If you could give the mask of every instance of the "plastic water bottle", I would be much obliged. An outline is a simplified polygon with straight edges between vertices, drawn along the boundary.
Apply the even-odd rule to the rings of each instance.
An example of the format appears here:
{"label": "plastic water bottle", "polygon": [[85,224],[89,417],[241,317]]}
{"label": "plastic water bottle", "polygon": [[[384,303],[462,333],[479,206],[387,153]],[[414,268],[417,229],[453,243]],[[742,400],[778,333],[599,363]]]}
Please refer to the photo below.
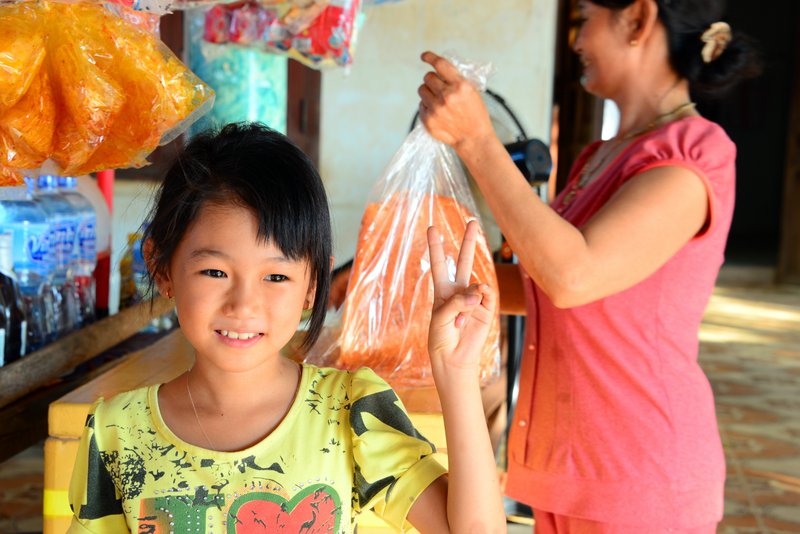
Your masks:
{"label": "plastic water bottle", "polygon": [[46,215],[39,205],[33,201],[26,186],[0,188],[0,232],[12,234],[12,247],[13,269],[16,275],[20,290],[27,328],[26,353],[35,350],[55,338],[55,330],[54,302],[50,284],[51,268],[49,260],[49,228]]}
{"label": "plastic water bottle", "polygon": [[79,325],[79,299],[73,277],[73,269],[76,262],[75,240],[78,224],[78,217],[71,204],[58,193],[58,176],[43,175],[38,178],[35,198],[47,215],[49,223],[50,257],[54,266],[52,282],[58,302],[56,308],[57,312],[56,317],[58,336],[64,336]]}
{"label": "plastic water bottle", "polygon": [[93,322],[95,318],[95,282],[93,276],[97,260],[97,235],[96,231],[97,215],[91,203],[77,189],[77,179],[73,177],[58,177],[59,192],[71,205],[74,211],[78,216],[78,222],[73,252],[74,264],[74,279],[79,299],[80,321],[81,325]]}
{"label": "plastic water bottle", "polygon": [[26,353],[27,335],[27,324],[18,283],[13,268],[12,252],[13,248],[13,233],[5,232],[0,235],[0,297],[2,308],[0,319],[3,331],[0,335],[0,365],[11,363]]}

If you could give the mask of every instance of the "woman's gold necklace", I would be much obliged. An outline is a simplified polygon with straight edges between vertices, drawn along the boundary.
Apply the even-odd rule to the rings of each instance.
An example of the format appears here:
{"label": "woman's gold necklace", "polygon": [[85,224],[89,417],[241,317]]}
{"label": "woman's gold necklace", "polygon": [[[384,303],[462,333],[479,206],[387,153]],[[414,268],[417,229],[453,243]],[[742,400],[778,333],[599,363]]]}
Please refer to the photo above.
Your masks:
{"label": "woman's gold necklace", "polygon": [[201,423],[195,403],[193,399],[190,387],[189,380],[189,376],[191,372],[191,368],[187,373],[186,378],[186,384],[188,396],[196,419],[197,424],[209,445],[211,450],[217,450],[213,443],[204,429]]}
{"label": "woman's gold necklace", "polygon": [[575,182],[562,201],[562,206],[569,204],[574,198],[591,180],[601,168],[603,168],[611,156],[617,154],[620,147],[624,142],[639,136],[650,131],[675,118],[680,114],[688,110],[694,109],[696,105],[693,101],[684,103],[670,111],[659,115],[643,127],[614,138],[609,143],[613,143],[590,169],[588,164],[595,159],[597,152],[585,162],[582,168],[579,179]]}

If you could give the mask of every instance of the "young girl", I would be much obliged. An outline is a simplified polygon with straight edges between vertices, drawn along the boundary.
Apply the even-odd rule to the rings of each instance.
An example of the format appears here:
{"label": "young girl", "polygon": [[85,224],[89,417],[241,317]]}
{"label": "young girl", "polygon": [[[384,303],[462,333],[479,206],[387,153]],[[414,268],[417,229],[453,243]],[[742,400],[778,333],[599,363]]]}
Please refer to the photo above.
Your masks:
{"label": "young girl", "polygon": [[284,136],[261,125],[229,125],[218,133],[196,136],[166,175],[145,236],[145,252],[154,284],[162,295],[174,299],[182,331],[197,353],[193,367],[172,381],[97,400],[87,421],[69,495],[75,515],[69,532],[207,533],[219,532],[352,533],[358,512],[371,509],[400,532],[412,525],[422,532],[504,532],[504,514],[479,393],[478,358],[497,300],[485,285],[469,284],[478,224],[469,223],[459,257],[455,282],[449,281],[439,234],[434,227],[428,232],[435,297],[429,340],[433,371],[443,408],[449,454],[449,475],[436,458],[434,446],[415,430],[396,394],[369,369],[350,372],[300,365],[278,354],[298,328],[304,310],[312,310],[305,347],[312,345],[321,329],[328,301],[331,257],[331,234],[327,200],[321,180],[307,157]]}

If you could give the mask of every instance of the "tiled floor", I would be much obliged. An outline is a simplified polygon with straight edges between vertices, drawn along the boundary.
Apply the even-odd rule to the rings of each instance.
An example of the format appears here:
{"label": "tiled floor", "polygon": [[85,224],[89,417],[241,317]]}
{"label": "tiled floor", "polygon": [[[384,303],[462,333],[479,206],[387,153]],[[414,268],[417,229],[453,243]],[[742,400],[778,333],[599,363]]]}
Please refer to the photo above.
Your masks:
{"label": "tiled floor", "polygon": [[800,532],[800,288],[748,287],[741,285],[727,285],[718,288],[706,314],[701,334],[701,362],[709,377],[715,392],[718,417],[727,460],[726,509],[720,534],[756,534]]}
{"label": "tiled floor", "polygon": [[[719,529],[719,534],[781,534],[800,531],[800,287],[775,287],[765,282],[768,271],[760,278],[751,270],[741,271],[729,268],[724,271],[705,318],[701,333],[701,363],[708,374],[716,395],[718,415],[728,466],[725,518]],[[42,445],[36,445],[0,466],[0,532],[7,534],[41,531],[42,461]],[[531,534],[531,526],[510,525],[509,534]]]}
{"label": "tiled floor", "polygon": [[0,465],[0,533],[8,534],[41,532],[42,525],[43,460],[44,454],[42,442],[20,453],[11,459]]}

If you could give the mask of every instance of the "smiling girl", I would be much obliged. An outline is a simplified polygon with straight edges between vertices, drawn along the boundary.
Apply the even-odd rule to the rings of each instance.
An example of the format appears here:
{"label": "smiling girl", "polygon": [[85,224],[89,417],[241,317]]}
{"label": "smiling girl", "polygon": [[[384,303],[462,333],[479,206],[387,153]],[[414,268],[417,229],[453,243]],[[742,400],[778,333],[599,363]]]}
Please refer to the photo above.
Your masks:
{"label": "smiling girl", "polygon": [[495,308],[496,297],[485,285],[469,284],[478,225],[467,225],[454,283],[448,279],[440,237],[434,228],[429,231],[431,267],[436,292],[429,339],[431,361],[444,412],[451,473],[437,460],[434,446],[416,431],[397,396],[385,382],[367,368],[352,372],[297,364],[278,353],[298,329],[304,310],[312,311],[304,347],[312,345],[320,332],[327,307],[331,258],[331,232],[326,196],[320,178],[307,157],[284,136],[264,126],[235,124],[194,138],[165,177],[145,237],[145,252],[153,282],[163,296],[174,299],[182,332],[195,351],[195,366],[171,381],[96,401],[87,422],[69,496],[75,515],[69,532],[206,533],[217,532],[352,533],[358,513],[370,508],[400,532],[411,524],[422,532],[502,532],[505,528],[497,475],[480,399],[478,360]]}

